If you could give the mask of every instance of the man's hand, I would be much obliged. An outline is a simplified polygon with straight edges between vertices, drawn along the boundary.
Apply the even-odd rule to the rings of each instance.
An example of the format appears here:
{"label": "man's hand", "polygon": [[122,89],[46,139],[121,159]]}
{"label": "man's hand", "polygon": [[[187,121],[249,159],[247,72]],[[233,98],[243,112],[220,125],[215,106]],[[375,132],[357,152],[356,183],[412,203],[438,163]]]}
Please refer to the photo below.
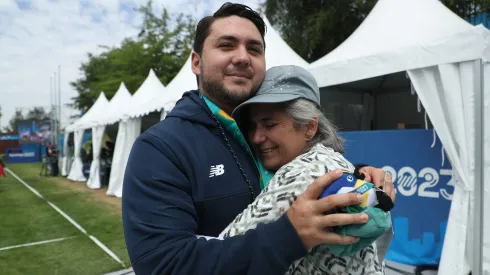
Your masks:
{"label": "man's hand", "polygon": [[342,175],[342,171],[338,170],[327,173],[315,180],[308,188],[291,206],[287,212],[287,216],[298,234],[307,250],[324,243],[339,244],[351,244],[358,241],[358,237],[346,236],[342,236],[336,233],[326,231],[326,228],[342,225],[353,224],[361,224],[367,222],[368,218],[367,214],[344,214],[344,213],[325,215],[324,213],[333,209],[358,204],[362,201],[362,196],[353,193],[339,194],[328,196],[319,200],[318,198],[325,188],[332,182],[337,179]]}
{"label": "man's hand", "polygon": [[396,197],[396,190],[393,183],[391,175],[387,173],[382,169],[377,168],[369,166],[365,166],[358,171],[366,175],[365,180],[372,183],[377,187],[381,189],[387,193],[390,197],[394,204]]}

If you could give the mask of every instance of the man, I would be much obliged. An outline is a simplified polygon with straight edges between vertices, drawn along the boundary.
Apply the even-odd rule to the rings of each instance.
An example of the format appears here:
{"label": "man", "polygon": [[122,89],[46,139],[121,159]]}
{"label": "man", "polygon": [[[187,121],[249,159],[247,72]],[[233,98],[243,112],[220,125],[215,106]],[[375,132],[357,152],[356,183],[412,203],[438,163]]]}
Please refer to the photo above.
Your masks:
{"label": "man", "polygon": [[[259,226],[243,235],[222,240],[205,237],[218,235],[248,204],[252,202],[271,176],[247,150],[247,146],[224,121],[236,106],[253,95],[263,80],[265,72],[265,26],[259,15],[244,5],[226,3],[215,14],[200,21],[197,27],[192,57],[192,69],[198,78],[199,90],[187,92],[165,119],[141,135],[134,143],[127,166],[123,188],[123,221],[128,252],[136,274],[283,274],[292,262],[308,253],[311,248],[325,242],[347,244],[355,242],[355,238],[327,232],[323,228],[337,225],[363,223],[367,221],[366,217],[358,214],[344,214],[324,215],[325,211],[338,207],[360,203],[354,194],[334,195],[321,200],[317,199],[322,190],[333,180],[339,177],[339,173],[332,172],[316,180],[305,193],[296,200],[284,216],[275,222]],[[381,170],[365,166],[364,171],[368,178],[379,185],[384,185],[385,191],[394,196],[392,183],[381,180],[384,174]]]}

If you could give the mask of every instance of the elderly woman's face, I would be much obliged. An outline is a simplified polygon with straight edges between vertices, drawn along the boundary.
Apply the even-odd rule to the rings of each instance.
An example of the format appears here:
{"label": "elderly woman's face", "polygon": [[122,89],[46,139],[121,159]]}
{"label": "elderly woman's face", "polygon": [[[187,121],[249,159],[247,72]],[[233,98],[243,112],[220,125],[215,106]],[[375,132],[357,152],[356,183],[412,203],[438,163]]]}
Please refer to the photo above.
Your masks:
{"label": "elderly woman's face", "polygon": [[266,168],[272,170],[276,170],[291,161],[296,157],[300,155],[307,146],[309,134],[307,127],[296,128],[292,119],[283,109],[283,105],[277,104],[252,104],[249,110],[250,118],[248,132],[249,141],[252,145],[255,152],[261,159]]}

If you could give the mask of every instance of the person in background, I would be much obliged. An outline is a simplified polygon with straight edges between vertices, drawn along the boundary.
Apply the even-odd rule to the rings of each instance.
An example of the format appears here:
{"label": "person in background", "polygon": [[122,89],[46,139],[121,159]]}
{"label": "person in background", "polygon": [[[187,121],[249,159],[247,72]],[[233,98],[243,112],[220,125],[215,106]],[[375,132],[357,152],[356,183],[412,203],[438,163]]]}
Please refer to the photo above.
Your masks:
{"label": "person in background", "polygon": [[4,163],[3,163],[1,159],[0,160],[0,176],[7,177],[5,171],[5,167],[6,167]]}

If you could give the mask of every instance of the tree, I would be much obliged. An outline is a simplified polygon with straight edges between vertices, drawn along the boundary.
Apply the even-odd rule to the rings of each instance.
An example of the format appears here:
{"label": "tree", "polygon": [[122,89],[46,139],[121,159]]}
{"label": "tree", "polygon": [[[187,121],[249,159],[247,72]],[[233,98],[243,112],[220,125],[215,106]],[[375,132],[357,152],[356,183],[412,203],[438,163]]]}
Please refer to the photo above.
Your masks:
{"label": "tree", "polygon": [[12,132],[17,130],[18,121],[23,120],[24,118],[23,114],[21,109],[17,109],[15,112],[14,116],[10,119],[9,124],[9,130]]}
{"label": "tree", "polygon": [[342,43],[361,23],[370,11],[376,2],[376,0],[353,0],[349,1],[313,0],[267,0],[263,3],[262,8],[273,26],[282,34],[282,38],[304,59],[310,63],[322,57]]}
{"label": "tree", "polygon": [[[182,13],[175,16],[175,26],[172,30],[168,27],[172,19],[167,10],[164,8],[160,17],[156,16],[152,11],[152,1],[150,0],[146,6],[139,7],[139,12],[143,14],[143,23],[141,27],[141,31],[139,37],[146,47],[147,54],[154,66],[154,70],[157,75],[161,75],[161,79],[164,84],[168,83],[179,71],[191,52],[195,29],[196,21],[190,15],[184,16]],[[170,74],[165,72],[174,72]]]}
{"label": "tree", "polygon": [[29,119],[36,120],[40,120],[49,119],[49,114],[46,113],[44,108],[42,107],[33,107],[32,109],[28,110],[27,114],[24,119],[31,120]]}
{"label": "tree", "polygon": [[[281,33],[282,37],[289,45],[293,49],[304,59],[310,63],[324,56],[333,50],[349,37],[358,27],[376,4],[376,0],[345,0],[340,1],[322,0],[266,0],[261,6],[260,10],[265,14],[275,28]],[[470,16],[484,11],[488,11],[490,6],[490,0],[441,0],[445,5],[459,16],[466,19]]]}
{"label": "tree", "polygon": [[[191,17],[180,14],[171,16],[165,8],[160,16],[153,14],[153,4],[151,0],[137,10],[143,15],[143,20],[140,33],[136,38],[125,38],[119,47],[100,46],[106,50],[99,55],[87,54],[88,61],[81,64],[80,69],[83,76],[70,84],[78,92],[78,96],[74,97],[72,106],[82,111],[88,110],[102,90],[110,100],[117,90],[121,82],[124,82],[130,92],[134,93],[147,77],[149,70],[153,69],[163,84],[167,85],[179,71],[190,53],[194,34],[195,20]],[[175,22],[174,27],[170,27],[170,22]]]}
{"label": "tree", "polygon": [[[50,112],[46,112],[44,108],[42,107],[35,106],[28,110],[26,115],[23,114],[22,109],[16,109],[15,113],[9,122],[9,125],[3,129],[6,132],[12,132],[17,130],[18,128],[18,122],[22,120],[35,120],[39,121],[44,120],[52,120],[52,113]],[[55,123],[58,120],[54,120]]]}
{"label": "tree", "polygon": [[141,84],[144,79],[142,68],[146,66],[142,64],[146,59],[143,55],[143,50],[142,44],[127,38],[122,43],[120,48],[113,48],[105,47],[106,51],[99,55],[94,55],[88,52],[88,62],[82,64],[80,68],[83,76],[70,84],[78,91],[78,96],[74,98],[74,107],[82,111],[87,111],[97,98],[101,91],[104,91],[106,95],[109,99],[114,95],[122,80],[130,91],[135,91],[135,86],[139,83]]}
{"label": "tree", "polygon": [[[1,130],[0,128],[0,132],[9,132],[9,128],[8,126],[4,126]],[[3,113],[2,115],[1,109],[1,105],[0,108],[0,120],[1,120]]]}
{"label": "tree", "polygon": [[467,19],[484,12],[490,12],[490,0],[442,0],[440,1],[456,14],[462,18]]}

